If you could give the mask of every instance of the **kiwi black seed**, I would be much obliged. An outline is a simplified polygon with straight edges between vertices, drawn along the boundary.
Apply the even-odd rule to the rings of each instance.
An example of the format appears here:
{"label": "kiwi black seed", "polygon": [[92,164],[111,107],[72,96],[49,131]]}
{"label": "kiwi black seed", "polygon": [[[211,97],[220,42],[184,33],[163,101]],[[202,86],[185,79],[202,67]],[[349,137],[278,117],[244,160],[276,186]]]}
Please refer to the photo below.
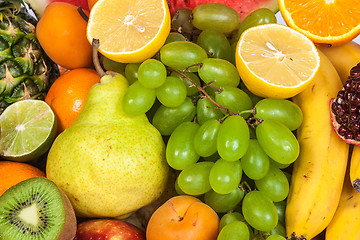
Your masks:
{"label": "kiwi black seed", "polygon": [[71,239],[75,236],[76,230],[76,220],[74,211],[69,201],[64,193],[59,189],[55,183],[44,177],[34,177],[19,183],[5,191],[0,197],[0,240],[12,240],[17,239],[28,240],[35,240],[42,239],[46,240],[59,239]]}

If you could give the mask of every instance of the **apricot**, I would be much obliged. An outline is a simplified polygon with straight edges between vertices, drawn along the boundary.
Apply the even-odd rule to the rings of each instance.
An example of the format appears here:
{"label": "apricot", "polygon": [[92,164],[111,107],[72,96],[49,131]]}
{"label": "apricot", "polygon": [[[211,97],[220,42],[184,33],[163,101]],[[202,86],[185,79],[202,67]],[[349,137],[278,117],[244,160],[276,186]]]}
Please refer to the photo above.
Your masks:
{"label": "apricot", "polygon": [[171,198],[156,210],[151,217],[148,223],[146,231],[146,240],[156,240],[160,239],[165,240],[182,240],[186,239],[197,240],[216,240],[219,232],[219,218],[216,212],[211,207],[192,196],[176,196]]}
{"label": "apricot", "polygon": [[[86,36],[87,22],[81,15],[75,5],[63,2],[53,2],[46,7],[43,15],[38,22],[36,29],[36,35],[40,44],[46,53],[54,62],[63,67],[69,69],[88,67],[92,65],[92,46],[88,41]],[[88,15],[88,11],[83,11]]]}

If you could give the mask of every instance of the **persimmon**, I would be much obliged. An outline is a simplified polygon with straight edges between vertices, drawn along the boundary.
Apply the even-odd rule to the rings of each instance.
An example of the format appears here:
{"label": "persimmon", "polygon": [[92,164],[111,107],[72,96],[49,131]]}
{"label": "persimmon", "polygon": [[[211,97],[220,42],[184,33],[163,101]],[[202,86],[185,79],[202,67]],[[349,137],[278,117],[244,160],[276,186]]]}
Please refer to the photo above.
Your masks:
{"label": "persimmon", "polygon": [[[46,53],[54,62],[63,67],[70,69],[89,67],[92,63],[92,46],[88,41],[86,35],[87,22],[81,15],[75,5],[63,2],[53,2],[48,5],[38,23],[36,29],[36,35],[42,47]],[[88,10],[83,12],[88,15]]]}
{"label": "persimmon", "polygon": [[212,208],[195,197],[183,195],[181,196],[176,196],[171,198],[157,209],[152,215],[148,223],[146,231],[146,240],[156,240],[160,239],[165,240],[181,240],[185,239],[198,240],[216,240],[219,232],[219,218],[216,212]]}
{"label": "persimmon", "polygon": [[73,123],[80,113],[84,106],[89,89],[95,84],[100,81],[100,77],[95,70],[87,68],[79,68],[68,71],[55,80],[55,81],[51,86],[45,98],[45,102],[49,104],[51,108],[54,112],[58,121],[58,133],[63,131]]}

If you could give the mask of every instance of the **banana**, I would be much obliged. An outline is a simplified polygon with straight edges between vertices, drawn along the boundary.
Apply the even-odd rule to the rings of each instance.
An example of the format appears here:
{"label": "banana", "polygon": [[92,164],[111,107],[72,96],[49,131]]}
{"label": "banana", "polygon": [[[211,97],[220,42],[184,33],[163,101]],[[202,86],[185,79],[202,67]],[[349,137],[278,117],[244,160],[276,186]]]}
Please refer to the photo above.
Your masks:
{"label": "banana", "polygon": [[360,240],[360,195],[352,186],[350,179],[349,172],[347,172],[344,182],[343,189],[341,195],[340,201],[334,216],[326,229],[325,238],[327,240]]}
{"label": "banana", "polygon": [[304,119],[302,124],[298,130],[297,135],[300,146],[300,155],[294,164],[290,188],[285,215],[286,217],[286,231],[289,240],[310,240],[324,230],[332,219],[338,205],[343,184],[347,163],[349,145],[340,139],[334,131],[330,121],[330,113],[329,102],[330,98],[335,97],[343,85],[338,74],[330,61],[323,53],[319,51],[321,63],[320,68],[312,84],[302,92],[294,97],[293,100],[302,110]]}
{"label": "banana", "polygon": [[[354,189],[359,192],[360,192],[360,146],[354,145],[351,156],[350,163],[350,180]],[[360,193],[359,194],[360,196]]]}
{"label": "banana", "polygon": [[337,46],[332,46],[330,47],[322,45],[317,47],[321,52],[325,54],[332,63],[335,68],[337,71],[343,83],[346,81],[349,75],[350,71],[351,68],[360,62],[360,46],[357,42],[352,41],[343,45]]}

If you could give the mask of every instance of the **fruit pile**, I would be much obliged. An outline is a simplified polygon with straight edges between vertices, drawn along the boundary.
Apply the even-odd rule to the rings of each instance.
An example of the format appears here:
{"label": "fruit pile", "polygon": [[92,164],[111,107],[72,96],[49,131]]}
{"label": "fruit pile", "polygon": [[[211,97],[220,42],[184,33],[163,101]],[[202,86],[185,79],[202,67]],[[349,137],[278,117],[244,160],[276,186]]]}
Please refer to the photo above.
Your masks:
{"label": "fruit pile", "polygon": [[[327,2],[312,6],[306,1],[261,1],[250,4],[246,1],[114,0],[100,0],[76,1],[0,0],[0,53],[2,57],[0,63],[0,239],[65,239],[188,240],[305,240],[359,239],[360,185],[359,109],[360,45],[352,41],[360,32],[360,11],[355,3]],[[278,24],[275,14],[279,10],[287,25]],[[349,15],[354,16],[347,21],[340,16]],[[326,21],[331,17],[338,21]],[[313,16],[321,16],[314,21]]]}

